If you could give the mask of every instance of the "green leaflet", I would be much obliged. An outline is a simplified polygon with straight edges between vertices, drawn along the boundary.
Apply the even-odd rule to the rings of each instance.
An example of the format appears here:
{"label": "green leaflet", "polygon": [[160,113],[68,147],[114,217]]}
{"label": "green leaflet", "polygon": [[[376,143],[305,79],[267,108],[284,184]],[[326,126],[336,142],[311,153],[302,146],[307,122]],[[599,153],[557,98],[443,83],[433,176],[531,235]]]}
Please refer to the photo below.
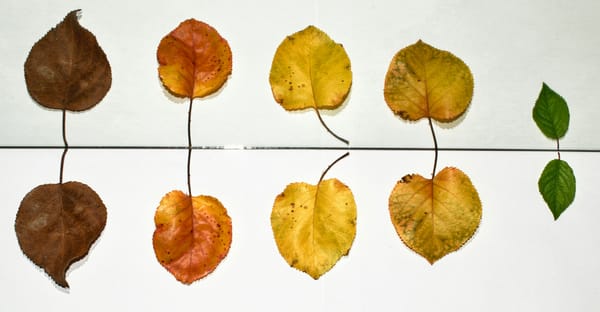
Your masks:
{"label": "green leaflet", "polygon": [[544,83],[543,86],[533,109],[533,118],[540,130],[548,137],[552,139],[558,139],[564,136],[569,126],[569,110],[566,102],[563,98]]}
{"label": "green leaflet", "polygon": [[575,196],[576,182],[573,171],[566,161],[558,159],[554,159],[547,164],[542,173],[538,182],[539,190],[552,213],[555,220],[560,216],[573,201]]}

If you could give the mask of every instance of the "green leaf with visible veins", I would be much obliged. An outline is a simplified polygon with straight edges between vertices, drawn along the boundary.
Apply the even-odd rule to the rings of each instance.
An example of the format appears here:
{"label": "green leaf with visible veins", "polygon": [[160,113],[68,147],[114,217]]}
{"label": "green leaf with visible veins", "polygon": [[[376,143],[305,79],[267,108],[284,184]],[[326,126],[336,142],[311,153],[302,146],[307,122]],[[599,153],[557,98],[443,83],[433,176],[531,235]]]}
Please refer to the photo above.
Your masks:
{"label": "green leaf with visible veins", "polygon": [[533,118],[540,130],[548,137],[552,139],[558,139],[564,136],[569,126],[569,110],[566,102],[563,98],[544,83],[543,84],[541,91],[533,109]]}
{"label": "green leaf with visible veins", "polygon": [[572,169],[567,162],[558,159],[554,159],[547,164],[542,173],[538,182],[539,190],[550,209],[553,215],[555,220],[560,216],[573,201],[575,196],[576,182],[574,174]]}

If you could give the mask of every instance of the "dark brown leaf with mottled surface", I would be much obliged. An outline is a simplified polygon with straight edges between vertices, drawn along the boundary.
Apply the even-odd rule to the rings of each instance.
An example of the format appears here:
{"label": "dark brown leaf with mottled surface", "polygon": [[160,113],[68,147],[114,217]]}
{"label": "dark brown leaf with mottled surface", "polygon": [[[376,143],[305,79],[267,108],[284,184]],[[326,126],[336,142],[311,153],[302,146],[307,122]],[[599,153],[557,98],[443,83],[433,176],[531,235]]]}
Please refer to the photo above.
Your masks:
{"label": "dark brown leaf with mottled surface", "polygon": [[83,257],[88,253],[91,246],[101,233],[105,226],[107,217],[107,211],[100,197],[88,186],[79,182],[69,182],[61,184],[47,184],[38,186],[28,193],[22,201],[18,211],[15,223],[15,228],[19,244],[24,253],[37,265],[43,268],[60,287],[69,287],[65,277],[66,272],[70,265]]}
{"label": "dark brown leaf with mottled surface", "polygon": [[78,19],[78,10],[69,13],[62,22],[52,29],[33,46],[25,63],[25,77],[28,91],[34,100],[47,108],[74,111],[81,111],[89,109],[99,103],[111,87],[111,69],[105,54],[98,44],[94,35],[86,29],[80,26]]}

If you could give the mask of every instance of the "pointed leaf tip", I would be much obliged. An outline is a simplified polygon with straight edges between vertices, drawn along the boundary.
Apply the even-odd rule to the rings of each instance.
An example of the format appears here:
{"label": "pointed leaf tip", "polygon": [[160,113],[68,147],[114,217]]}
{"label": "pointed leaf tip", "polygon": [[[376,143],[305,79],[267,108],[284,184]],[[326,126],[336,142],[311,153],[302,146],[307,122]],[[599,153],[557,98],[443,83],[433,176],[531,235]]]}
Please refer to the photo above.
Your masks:
{"label": "pointed leaf tip", "polygon": [[532,115],[535,122],[544,135],[551,139],[561,139],[566,133],[569,126],[570,113],[565,99],[553,90],[544,82],[541,90],[533,109]]}

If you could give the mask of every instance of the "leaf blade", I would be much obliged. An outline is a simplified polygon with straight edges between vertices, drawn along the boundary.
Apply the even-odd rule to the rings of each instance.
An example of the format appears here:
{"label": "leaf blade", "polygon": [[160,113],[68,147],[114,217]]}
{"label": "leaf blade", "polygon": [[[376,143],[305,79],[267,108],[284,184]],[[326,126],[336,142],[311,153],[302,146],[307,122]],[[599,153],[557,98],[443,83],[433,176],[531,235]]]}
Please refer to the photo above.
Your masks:
{"label": "leaf blade", "polygon": [[273,233],[279,252],[289,265],[310,275],[313,279],[317,279],[330,270],[342,256],[347,255],[354,239],[356,232],[356,205],[351,190],[337,179],[322,180],[317,186],[304,183],[293,183],[287,186],[283,192],[276,197],[271,214],[271,222]]}
{"label": "leaf blade", "polygon": [[112,82],[111,69],[106,56],[93,34],[78,23],[77,10],[67,14],[61,23],[52,29],[32,47],[24,65],[26,82],[28,91],[32,98],[41,105],[53,109],[65,109],[71,111],[82,111],[92,108],[102,100],[109,90]]}
{"label": "leaf blade", "polygon": [[210,25],[194,19],[188,19],[180,24],[161,40],[157,49],[158,70],[161,81],[168,91],[179,97],[198,98],[207,96],[216,92],[224,85],[232,71],[232,54],[228,42]]}
{"label": "leaf blade", "polygon": [[311,108],[318,109],[335,109],[343,103],[349,92],[352,82],[352,75],[349,58],[343,46],[335,42],[325,33],[316,27],[309,26],[303,30],[293,34],[284,39],[277,49],[273,59],[269,77],[269,80],[274,98],[283,108],[289,111]]}
{"label": "leaf blade", "polygon": [[552,139],[560,139],[565,135],[568,129],[570,116],[568,106],[564,98],[553,90],[545,83],[543,83],[542,88],[534,106],[532,114],[535,122],[544,135]]}
{"label": "leaf blade", "polygon": [[445,168],[432,179],[426,179],[419,175],[408,175],[396,184],[389,198],[389,209],[390,217],[398,235],[405,245],[425,258],[432,264],[449,253],[458,250],[472,237],[479,225],[482,212],[480,199],[476,190],[467,176],[457,168]]}
{"label": "leaf blade", "polygon": [[540,193],[544,199],[553,215],[554,219],[557,220],[560,216],[570,205],[574,201],[576,190],[576,180],[572,169],[566,161],[554,159],[546,165],[538,181],[538,186]]}
{"label": "leaf blade", "polygon": [[397,115],[406,120],[415,121],[426,117],[430,117],[440,122],[451,122],[460,117],[467,109],[472,99],[474,83],[470,69],[462,60],[449,52],[437,49],[419,40],[418,42],[402,49],[393,57],[386,74],[384,86],[384,98],[389,108]]}
{"label": "leaf blade", "polygon": [[18,210],[15,222],[15,230],[19,244],[22,250],[32,262],[44,269],[60,287],[69,288],[65,275],[70,265],[87,255],[91,246],[101,234],[106,224],[107,214],[106,208],[98,195],[88,186],[79,182],[68,182],[61,184],[47,184],[38,186],[28,193],[23,199]]}
{"label": "leaf blade", "polygon": [[162,198],[160,204],[155,213],[155,223],[156,227],[153,237],[153,247],[158,260],[176,279],[185,284],[189,284],[208,275],[215,270],[228,253],[232,239],[232,229],[231,220],[225,208],[216,198],[204,195],[191,197],[180,191],[171,191]]}

